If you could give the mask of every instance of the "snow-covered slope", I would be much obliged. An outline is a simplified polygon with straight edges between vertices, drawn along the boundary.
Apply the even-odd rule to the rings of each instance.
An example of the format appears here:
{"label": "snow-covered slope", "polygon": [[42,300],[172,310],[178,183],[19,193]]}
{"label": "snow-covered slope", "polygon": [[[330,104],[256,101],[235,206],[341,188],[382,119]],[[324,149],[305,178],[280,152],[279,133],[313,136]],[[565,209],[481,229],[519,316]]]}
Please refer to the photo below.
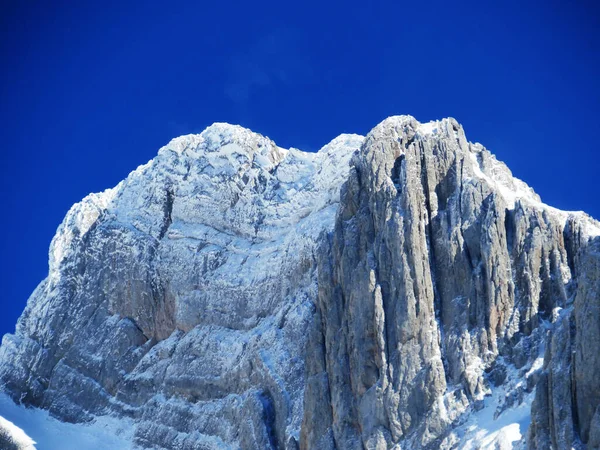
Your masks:
{"label": "snow-covered slope", "polygon": [[4,450],[12,450],[10,446],[2,441],[2,433],[10,436],[16,449],[28,450],[32,449],[43,450],[94,450],[98,449],[127,450],[133,448],[132,441],[132,425],[130,421],[106,416],[96,419],[95,423],[86,425],[66,423],[50,416],[47,411],[34,408],[26,408],[17,405],[8,397],[0,392],[0,447]]}
{"label": "snow-covered slope", "polygon": [[[468,142],[461,127],[452,119],[421,124],[408,115],[382,121],[367,137],[343,134],[314,154],[279,147],[269,139],[238,126],[216,123],[200,134],[177,137],[115,188],[87,197],[69,211],[51,244],[48,276],[30,297],[15,334],[4,336],[0,350],[0,382],[13,400],[44,409],[66,422],[89,422],[111,415],[133,425],[132,433],[121,438],[148,448],[368,448],[508,445],[523,434],[537,380],[550,362],[539,368],[538,354],[553,326],[552,309],[571,309],[578,281],[577,256],[600,234],[600,225],[584,213],[566,213],[550,207],[482,146]],[[43,445],[32,424],[13,421]],[[0,402],[0,415],[9,416]]]}

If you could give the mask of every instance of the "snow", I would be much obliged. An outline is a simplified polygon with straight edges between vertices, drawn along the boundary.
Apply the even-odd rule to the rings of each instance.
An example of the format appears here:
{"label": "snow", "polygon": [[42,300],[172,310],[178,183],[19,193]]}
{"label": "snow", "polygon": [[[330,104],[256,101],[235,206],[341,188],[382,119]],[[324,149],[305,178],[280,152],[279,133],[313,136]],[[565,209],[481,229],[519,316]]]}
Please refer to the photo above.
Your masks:
{"label": "snow", "polygon": [[63,222],[59,227],[56,234],[51,243],[49,262],[51,275],[68,254],[68,250],[76,234],[80,236],[85,234],[97,220],[104,210],[106,210],[114,199],[119,191],[121,183],[114,188],[108,189],[99,193],[92,193],[87,196],[79,203],[74,205],[67,214]]}
{"label": "snow", "polygon": [[491,395],[484,400],[484,406],[481,410],[472,412],[467,422],[457,430],[457,434],[462,435],[460,448],[467,450],[485,449],[494,450],[512,449],[525,435],[531,419],[530,415],[531,405],[535,395],[535,391],[526,395],[522,403],[515,407],[506,410],[495,419],[494,415],[498,406],[507,393],[506,387],[504,385],[493,390]]}
{"label": "snow", "polygon": [[463,448],[466,450],[473,449],[512,449],[515,443],[521,440],[524,436],[531,420],[530,415],[531,406],[534,397],[534,393],[530,393],[526,398],[518,407],[505,411],[496,419],[494,419],[494,414],[496,410],[496,406],[505,394],[504,386],[495,390],[494,394],[485,400],[485,405],[483,409],[472,414],[466,426],[467,437]]}
{"label": "snow", "polygon": [[[533,189],[520,179],[514,177],[506,165],[498,160],[479,143],[468,143],[468,156],[475,177],[484,181],[505,200],[508,208],[512,210],[517,206],[517,202],[523,202],[529,205],[547,212],[565,223],[569,216],[577,215],[584,220],[586,233],[590,236],[600,235],[600,223],[581,212],[567,212],[559,210],[543,203]],[[435,139],[447,127],[447,119],[440,121],[434,121],[419,124],[416,130],[423,138]],[[482,155],[486,155],[486,166],[484,170],[480,159]],[[453,128],[454,136],[458,139],[459,133]]]}
{"label": "snow", "polygon": [[[235,315],[221,313],[235,310],[230,292],[242,292],[255,286],[277,286],[273,280],[296,269],[295,261],[311,257],[319,233],[333,226],[339,200],[339,189],[346,177],[351,156],[362,146],[363,136],[342,134],[316,153],[280,148],[266,138],[241,127],[227,124],[215,124],[200,134],[178,137],[162,148],[156,158],[132,172],[128,178],[116,187],[99,194],[92,194],[71,209],[53,241],[50,254],[50,279],[60,276],[61,265],[76,249],[76,241],[97,223],[118,223],[123,229],[161,239],[157,260],[163,273],[171,279],[177,293],[177,320],[189,328],[202,321],[223,326],[213,338],[230,352],[251,339],[249,335],[226,330],[257,327],[258,316],[265,315],[259,335],[274,333],[273,342],[279,343],[270,309],[251,304],[260,314],[246,317],[240,313],[240,322],[234,322]],[[59,423],[45,411],[22,408],[0,393],[0,425],[12,430],[15,436],[37,442],[37,448],[60,449],[130,448],[132,425],[124,419],[101,417],[89,425]],[[479,411],[474,411],[457,432],[464,449],[510,448],[524,436],[530,420],[530,408],[534,393],[526,394],[522,403],[506,410],[495,419],[497,408],[509,393],[524,382],[513,367],[509,372],[509,382],[492,390]],[[478,157],[484,147],[471,143],[469,154],[474,176],[485,181],[504,198],[512,210],[519,200],[538,207],[566,221],[572,213],[562,212],[542,203],[534,192],[523,182],[513,177],[505,166],[493,158],[483,164]],[[276,356],[288,356],[282,348],[259,351],[261,362],[277,383],[282,364]],[[444,129],[442,120],[418,125],[417,132],[425,139],[437,139]],[[168,187],[173,190],[172,221],[163,234],[164,194]],[[588,236],[600,236],[600,223],[582,215]],[[201,263],[211,267],[200,284],[194,277]],[[478,357],[469,362],[468,371],[481,372],[484,363]],[[211,306],[197,311],[205,293],[213,294]],[[526,376],[541,368],[542,359],[537,359]],[[132,374],[138,380],[152,376],[149,371]],[[239,294],[234,300],[246,307],[247,298]],[[144,257],[137,245],[130,245],[129,250]],[[167,338],[147,359],[170,343]],[[234,360],[217,361],[223,368]]]}
{"label": "snow", "polygon": [[535,390],[524,394],[522,401],[514,406],[507,408],[501,413],[497,414],[498,409],[509,396],[525,388],[526,379],[537,371],[542,370],[544,349],[541,345],[537,358],[531,363],[530,367],[519,371],[512,365],[507,365],[507,378],[501,386],[496,387],[492,386],[490,394],[484,400],[483,407],[478,411],[472,411],[467,421],[454,431],[459,438],[459,448],[466,450],[506,450],[517,448],[519,443],[525,436],[531,420],[531,406],[535,396]]}
{"label": "snow", "polygon": [[35,449],[35,442],[20,428],[15,425],[11,422],[7,420],[0,416],[0,437],[2,437],[3,433],[7,433],[10,440],[19,445],[26,450]]}
{"label": "snow", "polygon": [[522,199],[527,199],[533,202],[537,203],[531,196],[529,192],[522,190],[513,190],[500,181],[493,179],[484,173],[481,169],[477,156],[474,152],[470,152],[469,156],[472,162],[475,175],[479,178],[487,181],[490,186],[494,187],[506,201],[509,209],[514,209],[517,200]]}
{"label": "snow", "polygon": [[62,422],[50,416],[46,410],[27,408],[17,405],[5,394],[0,391],[0,430],[4,427],[12,432],[14,437],[20,442],[27,443],[37,450],[95,450],[101,448],[108,448],[116,450],[132,449],[132,435],[133,425],[126,419],[119,419],[106,416],[97,418],[92,424],[72,424]]}
{"label": "snow", "polygon": [[[116,187],[101,194],[91,194],[71,209],[58,230],[50,249],[50,279],[56,285],[60,277],[59,268],[77,246],[77,241],[94,225],[111,222],[136,234],[164,237],[163,244],[174,263],[189,259],[202,243],[201,256],[212,260],[221,253],[227,254],[222,266],[214,270],[215,277],[232,285],[253,283],[270,278],[281,269],[282,261],[289,250],[310,252],[316,238],[322,230],[333,225],[336,205],[339,201],[339,190],[346,177],[351,156],[365,138],[354,134],[342,134],[315,153],[281,148],[267,138],[237,125],[216,122],[201,133],[175,138],[159,150],[157,157],[134,171]],[[158,233],[163,225],[165,191],[170,187],[173,191],[172,223],[162,236]],[[252,258],[245,264],[245,256]],[[133,246],[131,252],[140,250]]]}
{"label": "snow", "polygon": [[418,127],[418,131],[422,134],[427,135],[433,135],[438,133],[439,123],[438,121],[432,121],[427,123],[423,123]]}
{"label": "snow", "polygon": [[600,222],[594,219],[583,211],[563,211],[546,204],[542,202],[537,194],[524,182],[513,176],[503,163],[496,160],[492,156],[493,166],[487,173],[483,172],[478,159],[477,154],[485,149],[478,143],[470,145],[470,149],[469,156],[471,160],[475,176],[487,182],[497,192],[503,197],[506,202],[509,209],[514,209],[519,201],[544,211],[555,218],[564,225],[570,217],[577,217],[583,226],[583,233],[589,238],[593,237],[600,236]]}
{"label": "snow", "polygon": [[[37,298],[55,298],[71,275],[69,268],[85,234],[92,230],[86,248],[95,259],[103,254],[101,231],[118,237],[119,245],[110,254],[123,260],[149,264],[148,247],[157,246],[152,262],[171,283],[175,298],[175,320],[187,333],[185,338],[178,334],[174,340],[180,346],[211,342],[211,350],[198,349],[198,354],[209,355],[193,359],[198,371],[184,366],[192,375],[231,373],[233,365],[239,362],[242,346],[249,361],[255,352],[262,372],[278,385],[288,372],[304,373],[302,364],[295,361],[303,343],[303,335],[293,339],[280,333],[278,323],[295,321],[302,328],[317,287],[312,281],[313,273],[304,273],[301,265],[312,258],[320,233],[333,227],[339,199],[339,191],[348,174],[350,160],[365,138],[357,135],[341,135],[316,153],[278,147],[267,138],[237,126],[217,123],[200,134],[176,138],[160,150],[157,157],[134,171],[116,187],[103,194],[93,194],[71,208],[58,231],[50,251],[50,278],[31,299],[29,317],[44,317],[48,303]],[[130,449],[131,431],[126,431],[128,423],[101,416],[91,425],[64,424],[48,416],[47,412],[18,407],[4,397],[0,403],[0,415],[20,428],[44,449]],[[153,351],[128,377],[136,381],[156,379],[159,368],[177,358],[184,361],[184,349],[174,357],[171,352],[152,360]],[[295,413],[289,429],[298,434],[303,395],[294,393],[301,387],[290,383],[282,389]],[[231,399],[227,397],[189,406],[194,417],[211,416],[210,410],[227,408]],[[176,371],[177,364],[172,364],[168,379],[180,381],[188,375]],[[126,272],[125,264],[114,264],[114,273]],[[290,272],[303,275],[292,283],[286,279]],[[86,353],[90,365],[102,355]],[[286,292],[285,302],[277,303],[279,292]],[[164,350],[169,342],[163,341],[154,348]],[[48,326],[35,333],[55,333]],[[168,207],[169,222],[165,229],[165,214]],[[182,433],[179,438],[183,441],[189,433]],[[287,311],[293,304],[297,312]],[[212,334],[198,337],[199,332]],[[210,378],[199,378],[203,384]],[[31,320],[32,328],[39,323]],[[9,337],[7,343],[19,337]],[[205,436],[197,439],[217,439]]]}
{"label": "snow", "polygon": [[584,212],[580,211],[575,213],[573,213],[578,215],[582,221],[584,225],[584,230],[588,237],[592,238],[600,236],[600,223]]}

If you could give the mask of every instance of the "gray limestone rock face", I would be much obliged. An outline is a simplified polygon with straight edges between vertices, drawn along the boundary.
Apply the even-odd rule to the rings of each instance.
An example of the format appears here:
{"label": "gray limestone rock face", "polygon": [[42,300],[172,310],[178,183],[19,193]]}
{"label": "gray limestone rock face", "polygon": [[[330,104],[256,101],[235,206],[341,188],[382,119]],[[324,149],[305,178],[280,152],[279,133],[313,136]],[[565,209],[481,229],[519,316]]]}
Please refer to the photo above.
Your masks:
{"label": "gray limestone rock face", "polygon": [[[451,118],[426,127],[406,115],[385,120],[370,133],[352,162],[349,179],[343,188],[334,231],[325,238],[320,251],[318,314],[306,359],[318,358],[320,364],[308,368],[307,380],[319,380],[319,388],[305,392],[304,429],[303,448],[318,448],[320,440],[333,438],[336,448],[438,448],[449,441],[450,430],[479,408],[491,387],[484,370],[492,367],[499,356],[507,359],[516,369],[530,367],[544,345],[539,326],[549,320],[555,308],[566,307],[575,285],[574,270],[573,257],[586,240],[586,216],[570,215],[546,207],[528,187],[511,176],[510,171],[479,144],[469,144],[460,125]],[[516,390],[498,411],[519,403],[536,385],[538,375],[527,378],[527,389]],[[573,422],[572,416],[564,416],[566,435]],[[450,394],[462,399],[446,407]],[[571,385],[564,384],[564,396],[572,391]],[[556,348],[561,355],[568,350]]]}
{"label": "gray limestone rock face", "polygon": [[[358,155],[354,158],[349,180],[342,194],[342,203],[331,242],[326,242],[321,250],[318,308],[320,312],[325,353],[325,365],[331,398],[332,428],[336,445],[341,448],[387,448],[414,430],[446,387],[439,345],[439,335],[434,308],[434,291],[427,244],[425,195],[421,186],[421,168],[416,146],[404,147],[413,136],[398,128],[406,125],[399,123],[397,127],[380,126],[370,133]],[[305,407],[306,423],[314,410]],[[310,442],[304,442],[305,448],[314,448]]]}
{"label": "gray limestone rock face", "polygon": [[597,238],[584,248],[577,263],[581,274],[578,280],[574,309],[575,315],[574,374],[575,394],[580,437],[585,444],[594,438],[594,445],[598,446],[599,425],[600,389],[600,238]]}
{"label": "gray limestone rock face", "polygon": [[[495,417],[535,396],[527,445],[534,449],[600,445],[600,247],[600,224],[582,213],[566,213],[547,206],[484,147],[467,141],[463,128],[452,118],[424,124],[407,115],[385,119],[366,136],[341,135],[315,154],[281,148],[267,138],[237,126],[216,123],[201,134],[177,137],[115,188],[89,196],[70,210],[51,243],[48,275],[31,296],[13,335],[4,336],[0,350],[0,384],[16,402],[46,409],[63,421],[83,422],[108,414],[132,421],[134,444],[141,448],[184,449],[378,449],[461,448],[466,433],[458,430],[500,390],[507,390],[496,411]],[[535,364],[544,348],[544,367]]]}
{"label": "gray limestone rock face", "polygon": [[562,311],[549,339],[550,345],[544,359],[544,371],[537,387],[536,398],[532,406],[532,425],[529,430],[527,441],[529,447],[533,449],[551,448],[600,448],[599,434],[600,375],[600,238],[596,237],[581,247],[575,258],[575,269],[578,274],[574,303],[566,310]]}

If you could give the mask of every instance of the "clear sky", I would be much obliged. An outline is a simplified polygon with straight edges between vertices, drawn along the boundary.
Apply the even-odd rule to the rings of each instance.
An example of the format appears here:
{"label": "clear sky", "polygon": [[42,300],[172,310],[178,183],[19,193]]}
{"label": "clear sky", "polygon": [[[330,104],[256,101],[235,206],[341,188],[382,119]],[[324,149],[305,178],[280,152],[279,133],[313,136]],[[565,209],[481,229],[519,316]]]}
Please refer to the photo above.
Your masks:
{"label": "clear sky", "polygon": [[86,195],[115,185],[139,164],[147,162],[173,136],[200,131],[215,121],[237,123],[273,138],[280,146],[314,151],[342,132],[366,133],[388,115],[411,114],[421,121],[453,116],[462,123],[470,140],[483,143],[541,195],[545,202],[562,209],[586,211],[600,219],[599,179],[600,175],[600,9],[594,1],[537,1],[469,2],[453,1],[239,2],[45,1],[4,1],[0,7],[0,193],[2,201],[0,228],[0,334],[12,331],[31,291],[47,274],[47,253],[50,240],[69,207]]}

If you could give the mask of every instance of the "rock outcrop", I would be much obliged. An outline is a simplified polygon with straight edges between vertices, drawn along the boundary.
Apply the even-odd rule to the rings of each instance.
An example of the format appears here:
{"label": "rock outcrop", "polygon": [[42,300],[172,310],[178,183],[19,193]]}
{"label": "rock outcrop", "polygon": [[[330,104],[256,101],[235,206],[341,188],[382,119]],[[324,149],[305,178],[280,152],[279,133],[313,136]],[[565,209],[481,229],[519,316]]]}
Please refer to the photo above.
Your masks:
{"label": "rock outcrop", "polygon": [[65,421],[86,421],[104,413],[130,418],[135,424],[135,443],[142,448],[251,448],[322,449],[459,448],[473,435],[467,426],[480,409],[496,408],[495,418],[534,399],[526,444],[533,448],[600,447],[600,261],[600,225],[584,213],[566,213],[550,207],[481,145],[468,142],[461,126],[453,119],[421,124],[409,115],[387,118],[366,136],[342,135],[314,154],[280,148],[268,139],[239,127],[216,123],[201,134],[177,138],[115,188],[86,198],[68,213],[51,245],[49,274],[32,295],[13,335],[5,335],[0,351],[0,380],[14,400],[46,409]]}
{"label": "rock outcrop", "polygon": [[87,421],[102,413],[130,417],[137,423],[135,437],[137,445],[170,448],[187,448],[228,446],[248,448],[293,447],[299,438],[303,396],[304,362],[302,354],[316,294],[315,249],[319,233],[332,225],[348,161],[363,139],[357,135],[342,135],[314,154],[280,148],[266,138],[237,126],[216,123],[200,135],[183,136],[166,145],[155,159],[135,171],[116,188],[90,197],[70,209],[50,248],[50,272],[31,297],[13,335],[5,336],[0,352],[0,379],[15,400],[46,409],[66,421]]}
{"label": "rock outcrop", "polygon": [[544,369],[537,387],[535,400],[532,406],[532,424],[529,429],[528,440],[529,448],[535,449],[558,448],[584,448],[584,443],[591,449],[600,449],[600,238],[596,237],[581,247],[575,259],[575,270],[577,274],[577,285],[574,304],[566,309],[557,312],[558,317],[554,327],[548,338],[548,345],[544,360]]}
{"label": "rock outcrop", "polygon": [[[566,307],[574,285],[570,261],[581,244],[580,234],[573,237],[565,227],[587,222],[585,216],[567,215],[541,204],[538,197],[481,146],[467,142],[461,127],[452,119],[424,127],[409,116],[385,120],[369,134],[360,152],[354,157],[349,179],[344,189],[333,235],[324,241],[319,270],[319,312],[312,344],[313,358],[322,362],[309,373],[305,404],[305,448],[389,448],[397,442],[407,441],[410,448],[438,447],[452,441],[447,433],[489,389],[485,373],[501,355],[518,368],[534,363],[541,341],[531,333],[558,307]],[[317,422],[321,432],[310,431],[310,423]],[[330,418],[321,419],[322,411],[330,411]],[[598,385],[589,388],[598,393]]]}

